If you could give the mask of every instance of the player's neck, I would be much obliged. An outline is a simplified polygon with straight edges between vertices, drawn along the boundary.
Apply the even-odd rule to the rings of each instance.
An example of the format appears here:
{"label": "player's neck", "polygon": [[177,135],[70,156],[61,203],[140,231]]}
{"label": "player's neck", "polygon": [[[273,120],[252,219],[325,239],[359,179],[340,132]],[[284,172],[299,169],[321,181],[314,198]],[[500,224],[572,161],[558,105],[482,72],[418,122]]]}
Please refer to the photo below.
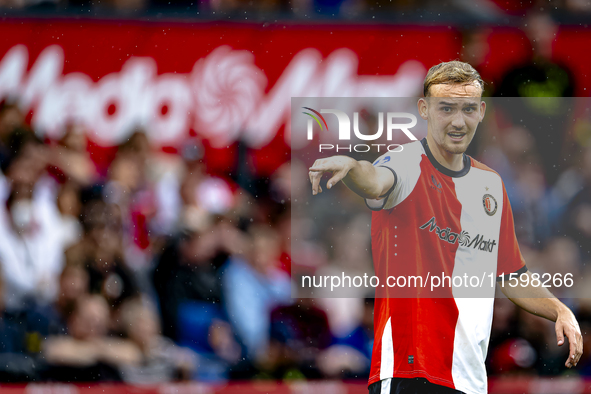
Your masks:
{"label": "player's neck", "polygon": [[427,143],[432,154],[439,164],[450,170],[455,171],[460,171],[464,168],[463,153],[455,154],[449,152],[445,150],[439,145],[435,141],[429,133],[426,138],[427,139]]}

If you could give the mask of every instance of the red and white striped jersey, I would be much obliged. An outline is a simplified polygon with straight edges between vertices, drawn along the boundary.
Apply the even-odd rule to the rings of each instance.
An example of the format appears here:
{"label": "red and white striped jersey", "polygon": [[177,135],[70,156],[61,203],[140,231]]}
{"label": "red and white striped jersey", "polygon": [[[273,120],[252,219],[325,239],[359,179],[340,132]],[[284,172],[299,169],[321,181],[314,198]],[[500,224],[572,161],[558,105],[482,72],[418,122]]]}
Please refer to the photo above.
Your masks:
{"label": "red and white striped jersey", "polygon": [[[379,277],[406,275],[423,276],[444,273],[451,276],[477,275],[481,277],[484,272],[495,273],[489,278],[527,270],[515,236],[512,211],[502,180],[495,171],[464,154],[464,168],[460,171],[449,170],[435,161],[425,139],[403,145],[403,152],[388,152],[375,161],[373,165],[387,167],[393,171],[396,181],[388,196],[380,200],[366,200],[367,205],[373,210],[371,232],[373,261],[376,273]],[[433,383],[469,393],[487,393],[487,381],[485,363],[493,315],[494,285],[489,297],[472,298],[461,296],[458,288],[448,288],[449,297],[430,298],[427,289],[416,289],[416,298],[382,298],[376,293],[374,317],[374,331],[375,335],[369,384],[392,377],[405,378],[423,377]]]}

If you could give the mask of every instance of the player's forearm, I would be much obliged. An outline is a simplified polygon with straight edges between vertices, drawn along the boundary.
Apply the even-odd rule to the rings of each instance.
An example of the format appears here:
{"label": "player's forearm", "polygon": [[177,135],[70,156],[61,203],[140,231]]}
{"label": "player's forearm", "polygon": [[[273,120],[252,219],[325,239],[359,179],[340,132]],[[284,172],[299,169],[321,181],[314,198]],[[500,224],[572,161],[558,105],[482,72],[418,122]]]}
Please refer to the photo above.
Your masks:
{"label": "player's forearm", "polygon": [[351,190],[362,197],[372,199],[376,199],[383,195],[391,188],[395,181],[395,175],[389,170],[382,167],[374,167],[370,162],[364,161],[359,161],[347,156],[338,155],[322,159],[317,159],[309,170],[309,175],[312,186],[312,193],[315,195],[322,192],[322,187],[320,183],[321,178],[324,173],[328,172],[332,173],[332,177],[328,181],[326,186],[329,190],[337,183],[342,180]]}
{"label": "player's forearm", "polygon": [[373,199],[379,198],[383,193],[383,187],[380,181],[375,167],[369,161],[359,161],[353,160],[351,167],[347,175],[343,180],[347,187],[357,194],[364,198]]}
{"label": "player's forearm", "polygon": [[518,306],[532,314],[545,318],[555,322],[560,314],[570,310],[546,288],[529,285],[524,287],[520,286],[513,288],[506,284],[502,290],[509,299]]}

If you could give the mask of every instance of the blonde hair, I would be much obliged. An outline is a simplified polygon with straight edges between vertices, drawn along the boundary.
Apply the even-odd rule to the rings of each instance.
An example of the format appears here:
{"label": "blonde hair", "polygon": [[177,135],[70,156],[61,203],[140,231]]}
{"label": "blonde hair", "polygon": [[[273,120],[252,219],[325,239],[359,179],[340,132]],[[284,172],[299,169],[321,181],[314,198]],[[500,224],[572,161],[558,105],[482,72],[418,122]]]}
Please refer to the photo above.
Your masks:
{"label": "blonde hair", "polygon": [[477,82],[481,89],[481,93],[484,88],[484,82],[479,74],[470,64],[459,61],[452,61],[448,62],[443,62],[430,68],[424,80],[424,96],[428,97],[430,94],[429,90],[432,85],[441,84],[456,84],[469,85]]}

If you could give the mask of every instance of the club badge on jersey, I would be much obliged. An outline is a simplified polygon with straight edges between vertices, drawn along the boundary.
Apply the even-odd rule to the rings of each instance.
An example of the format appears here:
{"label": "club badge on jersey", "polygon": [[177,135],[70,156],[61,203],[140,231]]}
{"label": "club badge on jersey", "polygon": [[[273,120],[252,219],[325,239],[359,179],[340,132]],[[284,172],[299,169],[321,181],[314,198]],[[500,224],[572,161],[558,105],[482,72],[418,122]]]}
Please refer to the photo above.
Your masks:
{"label": "club badge on jersey", "polygon": [[498,204],[496,200],[493,196],[489,194],[485,194],[483,197],[483,205],[484,209],[487,214],[487,215],[492,216],[496,213]]}

